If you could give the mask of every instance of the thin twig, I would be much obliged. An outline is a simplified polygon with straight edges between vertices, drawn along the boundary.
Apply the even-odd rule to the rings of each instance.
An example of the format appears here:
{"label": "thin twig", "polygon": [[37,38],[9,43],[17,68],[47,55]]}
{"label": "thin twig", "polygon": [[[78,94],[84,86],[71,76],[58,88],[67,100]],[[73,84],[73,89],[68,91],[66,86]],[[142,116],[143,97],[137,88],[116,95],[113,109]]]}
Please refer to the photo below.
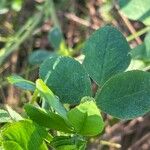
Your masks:
{"label": "thin twig", "polygon": [[92,25],[91,24],[90,22],[79,17],[74,14],[70,13],[66,13],[65,16],[66,18],[77,23],[87,27],[89,27],[95,30],[98,28]]}
{"label": "thin twig", "polygon": [[128,36],[127,39],[128,42],[133,41],[131,40],[135,39],[135,37],[138,37],[144,34],[149,31],[150,31],[150,26],[148,26],[138,31],[133,35]]}
{"label": "thin twig", "polygon": [[103,145],[105,145],[119,149],[120,147],[121,149],[121,145],[117,143],[106,141],[102,140],[99,142]]}
{"label": "thin twig", "polygon": [[135,39],[138,44],[141,44],[142,42],[142,41],[139,36],[136,36],[136,30],[135,29],[128,19],[123,15],[121,11],[117,11],[119,12],[119,14],[128,28],[130,32],[131,32]]}
{"label": "thin twig", "polygon": [[[148,133],[145,135],[139,140],[132,145],[130,145],[132,146],[127,149],[129,150],[133,150],[138,148],[140,148],[138,147],[142,145],[144,141],[148,141],[150,138],[150,133]],[[149,145],[149,143],[146,144]]]}

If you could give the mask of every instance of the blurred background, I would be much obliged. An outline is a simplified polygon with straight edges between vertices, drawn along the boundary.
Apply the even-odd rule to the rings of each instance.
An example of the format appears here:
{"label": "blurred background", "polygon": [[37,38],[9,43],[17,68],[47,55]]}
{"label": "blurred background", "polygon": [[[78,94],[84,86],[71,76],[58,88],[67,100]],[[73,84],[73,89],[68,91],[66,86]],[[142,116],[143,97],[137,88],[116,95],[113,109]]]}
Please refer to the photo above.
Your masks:
{"label": "blurred background", "polygon": [[[12,74],[18,74],[27,79],[34,81],[38,78],[38,69],[40,64],[49,56],[56,52],[61,55],[72,56],[82,62],[83,56],[80,54],[85,41],[93,31],[107,24],[113,25],[121,31],[127,39],[130,44],[132,57],[132,62],[128,70],[133,69],[138,69],[148,71],[150,70],[150,0],[70,0],[0,0],[0,104],[2,108],[6,103],[21,113],[22,111],[23,104],[31,99],[32,93],[20,90],[11,85],[7,82],[6,77]],[[106,127],[104,132],[100,135],[94,138],[89,139],[88,150],[150,150],[150,118],[149,114],[130,121],[120,121],[104,114],[104,116]],[[93,90],[96,90],[97,86],[93,83]]]}

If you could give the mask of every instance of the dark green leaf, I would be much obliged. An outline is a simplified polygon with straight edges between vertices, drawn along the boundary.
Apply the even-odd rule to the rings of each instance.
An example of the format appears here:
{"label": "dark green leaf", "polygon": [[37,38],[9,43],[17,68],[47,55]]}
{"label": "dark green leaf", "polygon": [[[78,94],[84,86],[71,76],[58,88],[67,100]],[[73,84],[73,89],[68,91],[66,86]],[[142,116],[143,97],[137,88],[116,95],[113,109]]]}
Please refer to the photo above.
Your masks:
{"label": "dark green leaf", "polygon": [[96,105],[94,101],[93,100],[92,102],[93,98],[85,97],[81,100],[83,101],[83,99],[85,100],[89,100],[90,98],[90,101],[86,101],[82,103],[78,106],[77,106],[69,111],[68,114],[68,118],[77,133],[86,136],[94,136],[102,132],[104,125],[103,120],[100,114],[100,112]]}
{"label": "dark green leaf", "polygon": [[119,4],[122,12],[130,19],[134,20],[138,20],[142,22],[147,25],[150,25],[150,1],[148,0],[143,0],[145,1],[141,0],[119,0]]}
{"label": "dark green leaf", "polygon": [[44,139],[47,135],[47,131],[43,128],[35,124],[28,120],[24,120],[17,122],[8,124],[5,126],[3,128],[1,135],[2,139],[2,143],[5,150],[35,150],[33,149],[40,150],[47,150],[47,148],[43,145],[44,143]]}
{"label": "dark green leaf", "polygon": [[150,73],[145,72],[136,70],[137,71],[131,71],[119,74],[113,77],[105,83],[103,87],[101,88],[97,94],[96,98],[97,104],[101,110],[115,117],[122,119],[131,119],[143,115],[149,111],[150,109]]}
{"label": "dark green leaf", "polygon": [[16,75],[13,75],[7,78],[9,83],[10,83],[16,86],[17,87],[21,88],[21,89],[34,91],[35,89],[35,84],[32,82],[28,80],[26,80],[20,76]]}
{"label": "dark green leaf", "polygon": [[53,29],[49,32],[48,36],[48,39],[53,48],[57,50],[57,48],[58,50],[63,39],[63,36],[61,31],[60,28],[56,27],[52,28]]}
{"label": "dark green leaf", "polygon": [[68,57],[51,57],[53,58],[49,58],[45,61],[43,63],[40,67],[40,76],[50,88],[57,96],[59,96],[61,102],[66,103],[76,104],[79,103],[79,102],[83,96],[90,96],[91,94],[91,84],[90,79],[84,68],[83,68],[81,64],[72,58]]}
{"label": "dark green leaf", "polygon": [[85,67],[87,71],[92,78],[93,80],[97,82],[97,84],[101,85],[106,81],[112,76],[118,73],[123,71],[128,67],[130,63],[130,59],[131,59],[129,54],[130,48],[124,36],[118,30],[111,26],[106,26],[94,32],[86,42],[85,45],[83,53],[85,54],[85,58],[83,64]]}
{"label": "dark green leaf", "polygon": [[62,117],[57,114],[51,112],[47,113],[43,110],[39,108],[37,108],[29,104],[27,104],[26,106],[25,104],[25,109],[28,116],[35,122],[41,126],[43,126],[51,129],[55,129],[55,130],[69,133],[72,132],[72,128],[71,127]]}
{"label": "dark green leaf", "polygon": [[29,55],[28,60],[29,64],[33,65],[37,65],[38,63],[38,65],[42,63],[42,62],[53,54],[53,53],[47,51],[42,49],[40,49],[35,51],[34,51]]}

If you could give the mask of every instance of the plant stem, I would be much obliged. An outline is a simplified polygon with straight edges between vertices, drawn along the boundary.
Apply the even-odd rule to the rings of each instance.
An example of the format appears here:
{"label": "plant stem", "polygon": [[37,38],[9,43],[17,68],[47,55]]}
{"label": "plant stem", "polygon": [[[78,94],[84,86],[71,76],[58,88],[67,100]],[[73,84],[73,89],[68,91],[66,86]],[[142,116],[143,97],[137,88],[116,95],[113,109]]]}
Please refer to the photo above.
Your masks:
{"label": "plant stem", "polygon": [[0,66],[2,65],[4,61],[12,52],[16,51],[19,46],[32,34],[34,29],[40,21],[42,16],[42,14],[40,13],[35,15],[30,19],[29,19],[25,25],[15,34],[13,39],[9,39],[11,40],[7,42],[5,46],[1,51],[0,56]]}
{"label": "plant stem", "polygon": [[142,35],[149,31],[150,31],[150,26],[148,26],[144,28],[137,32],[133,35],[133,34],[127,37],[127,41],[129,42],[133,40],[137,37]]}
{"label": "plant stem", "polygon": [[33,94],[32,98],[30,102],[30,104],[34,104],[34,102],[36,102],[38,96],[38,92],[37,89],[36,89]]}
{"label": "plant stem", "polygon": [[55,7],[54,2],[53,0],[47,0],[45,4],[46,6],[44,7],[48,8],[45,10],[48,11],[47,15],[47,19],[49,15],[50,16],[52,21],[53,22],[55,27],[59,27],[60,29],[60,24],[58,20],[58,17],[57,16]]}
{"label": "plant stem", "polygon": [[116,148],[118,149],[122,147],[121,146],[120,144],[107,141],[102,140],[99,142],[103,145],[105,145]]}
{"label": "plant stem", "polygon": [[[53,1],[51,0],[46,0],[43,6],[41,11],[37,14],[36,14],[31,17],[30,18],[20,30],[14,35],[12,36],[14,37],[9,39],[4,48],[1,49],[0,54],[0,66],[2,65],[4,61],[12,52],[16,51],[21,44],[32,34],[35,28],[39,23],[41,20],[43,15],[46,15],[43,13],[46,8],[49,7],[49,5],[47,5],[47,3],[52,1],[51,5],[50,6],[53,7]],[[51,13],[54,13],[53,16],[53,20],[55,16],[55,10],[56,9],[51,8]],[[57,20],[54,21],[57,23]]]}

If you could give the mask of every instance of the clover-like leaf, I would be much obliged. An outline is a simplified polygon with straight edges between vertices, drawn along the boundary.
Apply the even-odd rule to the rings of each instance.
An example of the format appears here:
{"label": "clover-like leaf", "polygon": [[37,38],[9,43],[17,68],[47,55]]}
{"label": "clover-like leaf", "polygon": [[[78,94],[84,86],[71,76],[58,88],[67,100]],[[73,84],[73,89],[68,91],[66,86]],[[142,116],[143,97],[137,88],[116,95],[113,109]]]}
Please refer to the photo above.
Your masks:
{"label": "clover-like leaf", "polygon": [[22,76],[15,75],[11,75],[13,76],[10,76],[7,78],[8,82],[16,86],[17,87],[21,88],[21,89],[33,91],[35,90],[35,84],[32,82],[21,77]]}
{"label": "clover-like leaf", "polygon": [[53,28],[49,31],[48,38],[49,41],[53,48],[57,50],[59,49],[60,45],[63,40],[63,36],[61,31],[59,27],[55,27]]}
{"label": "clover-like leaf", "polygon": [[68,57],[52,57],[50,58],[49,58],[45,61],[43,63],[40,67],[40,78],[42,78],[48,86],[54,93],[56,95],[59,97],[61,102],[66,103],[75,104],[79,103],[82,97],[87,96],[91,96],[91,84],[90,79],[84,68],[83,68],[81,64],[72,58]]}
{"label": "clover-like leaf", "polygon": [[150,25],[150,4],[149,6],[150,1],[148,0],[143,0],[145,1],[141,0],[119,0],[119,3],[121,10],[129,19],[134,20],[138,20],[142,22],[147,25]]}
{"label": "clover-like leaf", "polygon": [[54,53],[47,51],[43,49],[39,49],[39,50],[34,51],[29,55],[28,60],[29,64],[33,65],[37,65],[38,64],[39,65],[40,64],[46,59],[52,55],[54,55]]}
{"label": "clover-like leaf", "polygon": [[53,93],[46,85],[41,79],[38,79],[36,82],[36,86],[37,90],[41,96],[42,97],[43,97],[46,102],[61,116],[64,118],[66,118],[66,110],[65,108],[59,100]]}
{"label": "clover-like leaf", "polygon": [[8,124],[3,127],[1,134],[1,139],[2,145],[5,150],[34,150],[32,149],[41,150],[47,150],[46,146],[44,146],[44,138],[46,138],[47,134],[47,130],[46,132],[45,128],[41,127],[29,120],[22,120],[22,121],[11,123]]}
{"label": "clover-like leaf", "polygon": [[[73,126],[76,132],[79,134],[86,136],[94,136],[102,132],[102,131],[104,127],[104,123],[102,118],[100,114],[100,112],[92,98],[86,97],[85,96],[82,100],[80,105],[79,105],[72,109],[68,112],[68,118],[70,122]],[[83,99],[84,99],[85,102],[82,103]],[[86,100],[88,101],[85,101]]]}
{"label": "clover-like leaf", "polygon": [[32,120],[41,126],[42,126],[52,129],[59,131],[65,132],[67,133],[71,133],[72,131],[72,127],[68,124],[66,120],[59,115],[52,112],[48,112],[48,113],[46,112],[42,109],[36,107],[29,104],[26,104],[25,107],[24,107],[27,114],[30,118]]}
{"label": "clover-like leaf", "polygon": [[120,32],[115,28],[111,26],[106,26],[102,28],[101,28],[94,32],[86,42],[85,45],[83,52],[85,54],[85,58],[83,64],[85,67],[87,71],[93,80],[97,82],[97,84],[101,85],[106,81],[112,76],[116,74],[125,70],[129,66],[131,58],[130,57],[129,53],[130,49],[129,45],[126,40],[122,33]]}
{"label": "clover-like leaf", "polygon": [[10,106],[6,105],[6,108],[10,117],[13,121],[16,121],[23,120],[22,116],[11,108]]}
{"label": "clover-like leaf", "polygon": [[86,141],[80,137],[76,136],[73,137],[69,136],[58,136],[54,137],[51,143],[50,143],[52,147],[56,149],[57,150],[85,150],[86,146]]}
{"label": "clover-like leaf", "polygon": [[102,88],[98,92],[96,98],[97,104],[100,109],[105,112],[115,117],[122,119],[131,119],[143,115],[149,111],[150,111],[150,73],[145,72],[136,70],[134,71],[130,71],[116,75],[106,82]]}
{"label": "clover-like leaf", "polygon": [[141,44],[132,49],[131,52],[130,52],[133,59],[137,59],[141,60],[145,62],[150,62],[150,41],[149,43],[150,39],[150,32],[148,33],[147,33],[144,39],[144,42]]}

